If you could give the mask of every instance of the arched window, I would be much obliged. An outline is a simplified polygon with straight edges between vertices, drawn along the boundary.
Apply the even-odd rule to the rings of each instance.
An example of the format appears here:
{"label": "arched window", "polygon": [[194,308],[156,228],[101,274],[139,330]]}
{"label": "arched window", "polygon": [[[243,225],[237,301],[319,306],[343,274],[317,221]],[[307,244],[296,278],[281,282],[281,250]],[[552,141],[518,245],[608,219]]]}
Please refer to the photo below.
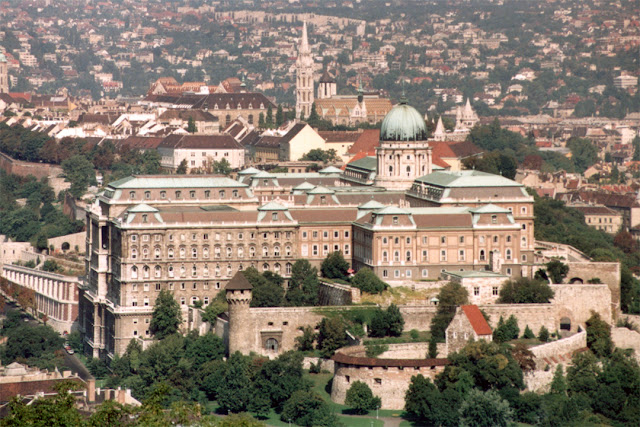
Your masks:
{"label": "arched window", "polygon": [[192,247],[191,251],[192,255],[192,258],[197,258],[197,249],[196,247]]}
{"label": "arched window", "polygon": [[172,248],[168,248],[168,258],[173,259],[174,257],[174,249]]}
{"label": "arched window", "polygon": [[159,259],[161,256],[161,252],[160,248],[155,248],[154,251],[154,255],[155,259]]}
{"label": "arched window", "polygon": [[237,249],[237,253],[239,258],[243,258],[244,254],[244,248],[243,246],[239,246]]}
{"label": "arched window", "polygon": [[274,272],[279,274],[281,270],[281,265],[278,263],[277,262],[274,266]]}
{"label": "arched window", "polygon": [[232,256],[232,248],[231,246],[227,246],[226,249],[226,254],[227,258],[231,258]]}
{"label": "arched window", "polygon": [[231,264],[228,264],[227,267],[227,276],[231,276],[233,273]]}
{"label": "arched window", "polygon": [[183,263],[183,265],[181,265],[180,269],[180,273],[181,277],[184,277],[186,274],[186,268]]}
{"label": "arched window", "polygon": [[268,351],[272,351],[277,352],[279,347],[278,342],[277,340],[273,338],[269,338],[268,340],[267,338],[265,345],[265,349]]}
{"label": "arched window", "polygon": [[179,252],[180,250],[180,258],[184,259],[186,256],[186,251],[185,247],[180,247]]}
{"label": "arched window", "polygon": [[279,257],[280,255],[280,247],[276,245],[275,247],[274,245],[274,255],[275,257]]}
{"label": "arched window", "polygon": [[220,266],[219,264],[216,264],[215,269],[215,276],[219,276],[221,275],[221,271]]}
{"label": "arched window", "polygon": [[285,256],[289,257],[290,256],[292,255],[291,248],[291,246],[287,245],[285,248]]}
{"label": "arched window", "polygon": [[263,271],[268,271],[269,269],[269,265],[268,263],[264,263],[263,266]]}
{"label": "arched window", "polygon": [[395,262],[399,262],[400,260],[400,255],[399,251],[394,251],[394,260]]}
{"label": "arched window", "polygon": [[172,265],[169,265],[168,270],[168,276],[170,277],[174,277],[174,269]]}
{"label": "arched window", "polygon": [[214,249],[214,252],[215,258],[220,258],[221,254],[220,256],[221,248],[218,246],[217,245]]}
{"label": "arched window", "polygon": [[144,266],[143,269],[143,277],[145,278],[149,278],[150,276],[150,268],[148,266]]}
{"label": "arched window", "polygon": [[506,240],[507,243],[511,243],[512,239],[511,235],[507,235]]}
{"label": "arched window", "polygon": [[131,269],[131,278],[133,279],[137,279],[138,277],[138,268],[135,266],[134,265]]}
{"label": "arched window", "polygon": [[255,257],[256,248],[253,246],[251,246],[250,245],[249,250],[250,257]]}
{"label": "arched window", "polygon": [[148,247],[144,247],[143,250],[143,259],[148,259],[149,257],[149,251]]}
{"label": "arched window", "polygon": [[388,253],[387,251],[383,251],[382,254],[383,262],[388,262]]}
{"label": "arched window", "polygon": [[262,247],[263,257],[268,257],[268,246],[264,246]]}
{"label": "arched window", "polygon": [[154,273],[155,277],[157,278],[161,277],[162,270],[160,266],[155,266]]}
{"label": "arched window", "polygon": [[131,258],[133,259],[137,259],[138,255],[138,250],[136,248],[132,248],[131,251]]}
{"label": "arched window", "polygon": [[292,271],[292,265],[291,263],[287,263],[285,267],[285,272],[287,275],[291,275]]}
{"label": "arched window", "polygon": [[411,257],[412,257],[411,251],[406,251],[406,261],[409,262],[411,261]]}
{"label": "arched window", "polygon": [[506,252],[506,258],[507,260],[511,260],[512,258],[512,253],[511,249],[507,249]]}
{"label": "arched window", "polygon": [[207,264],[206,263],[203,267],[203,275],[205,276],[209,276],[209,268]]}
{"label": "arched window", "polygon": [[481,251],[480,249],[479,257],[480,261],[485,261],[486,259],[486,254],[484,249],[482,249]]}
{"label": "arched window", "polygon": [[203,258],[204,258],[208,259],[209,257],[209,248],[210,247],[207,246],[203,247]]}
{"label": "arched window", "polygon": [[192,276],[197,276],[197,266],[194,264],[192,267]]}

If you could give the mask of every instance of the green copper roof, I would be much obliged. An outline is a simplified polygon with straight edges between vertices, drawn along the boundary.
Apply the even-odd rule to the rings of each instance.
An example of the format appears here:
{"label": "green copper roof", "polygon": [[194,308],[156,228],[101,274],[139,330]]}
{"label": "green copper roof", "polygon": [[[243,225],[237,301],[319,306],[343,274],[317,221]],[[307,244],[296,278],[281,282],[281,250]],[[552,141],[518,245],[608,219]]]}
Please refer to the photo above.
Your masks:
{"label": "green copper roof", "polygon": [[371,200],[367,202],[359,206],[358,205],[358,209],[365,210],[373,210],[385,208],[385,205],[375,200]]}
{"label": "green copper roof", "polygon": [[469,209],[470,212],[475,213],[512,213],[508,209],[502,208],[493,204],[487,204],[476,208],[473,208]]}
{"label": "green copper roof", "polygon": [[238,175],[253,175],[261,172],[260,170],[253,167],[248,167],[250,168],[247,168],[238,172]]}
{"label": "green copper roof", "polygon": [[265,171],[260,171],[254,175],[252,176],[255,178],[275,178],[276,176],[272,174]]}
{"label": "green copper roof", "polygon": [[307,194],[311,195],[316,194],[333,194],[336,192],[335,191],[322,186],[318,186],[313,189],[307,192]]}
{"label": "green copper roof", "polygon": [[394,107],[385,117],[381,125],[380,137],[382,141],[418,141],[427,139],[427,131],[424,119],[416,109],[408,105],[404,99]]}
{"label": "green copper roof", "polygon": [[402,209],[395,206],[389,206],[384,208],[377,211],[376,212],[377,215],[387,215],[385,214],[394,215],[408,215],[412,214],[408,211]]}
{"label": "green copper roof", "polygon": [[363,169],[371,171],[377,171],[377,158],[374,156],[368,156],[351,162],[347,164],[347,168],[354,167],[359,169]]}
{"label": "green copper roof", "polygon": [[318,173],[323,174],[329,174],[338,173],[342,173],[342,170],[334,166],[329,166],[319,171]]}
{"label": "green copper roof", "polygon": [[522,187],[522,184],[516,182],[505,177],[474,170],[466,170],[457,172],[447,171],[440,171],[432,173],[416,179],[417,182],[443,187]]}
{"label": "green copper roof", "polygon": [[293,190],[308,190],[312,189],[316,187],[315,185],[306,181],[302,183],[293,188]]}
{"label": "green copper roof", "polygon": [[247,185],[226,177],[199,177],[187,176],[183,177],[171,176],[131,176],[111,183],[107,186],[117,189],[135,189],[142,188],[146,189],[159,188],[197,188],[220,187],[247,187]]}

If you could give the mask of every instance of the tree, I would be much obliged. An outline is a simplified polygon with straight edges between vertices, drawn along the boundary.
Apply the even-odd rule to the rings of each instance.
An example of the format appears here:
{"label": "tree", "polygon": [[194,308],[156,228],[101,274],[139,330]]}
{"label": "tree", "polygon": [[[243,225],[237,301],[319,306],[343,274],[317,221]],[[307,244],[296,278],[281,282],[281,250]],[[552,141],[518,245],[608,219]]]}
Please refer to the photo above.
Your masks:
{"label": "tree", "polygon": [[599,313],[592,311],[591,317],[586,321],[587,343],[588,348],[598,357],[607,357],[613,352],[613,343],[611,337],[611,328],[601,317]]}
{"label": "tree", "polygon": [[462,403],[460,409],[460,426],[470,426],[485,427],[500,426],[513,426],[514,414],[507,401],[502,398],[498,392],[492,390],[484,392],[474,389],[472,389]]}
{"label": "tree", "polygon": [[160,340],[168,336],[177,332],[182,321],[182,315],[180,307],[173,297],[172,293],[167,290],[162,290],[157,297],[150,324],[150,331],[155,337]]}
{"label": "tree", "polygon": [[640,135],[636,135],[632,141],[632,146],[634,151],[633,154],[632,160],[635,161],[640,161]]}
{"label": "tree", "polygon": [[364,415],[369,411],[377,409],[381,407],[381,401],[380,397],[374,396],[368,385],[360,381],[356,381],[351,385],[347,391],[345,401],[345,405],[351,407],[356,414]]}
{"label": "tree", "polygon": [[232,169],[230,163],[224,158],[219,161],[214,161],[213,164],[213,173],[215,174],[219,174],[227,176],[231,173]]}
{"label": "tree", "polygon": [[312,161],[326,163],[339,160],[335,149],[324,150],[319,148],[315,149],[312,149],[301,157],[301,160],[306,161]]}
{"label": "tree", "polygon": [[252,296],[251,307],[275,307],[282,306],[284,294],[283,284],[284,280],[281,276],[268,272],[260,274],[256,268],[250,267],[242,272],[253,287]]}
{"label": "tree", "polygon": [[74,156],[63,161],[61,165],[65,175],[66,181],[71,182],[71,187],[69,191],[74,197],[79,198],[83,196],[90,185],[96,184],[95,174],[92,163],[83,155],[74,155]]}
{"label": "tree", "polygon": [[295,262],[292,267],[292,272],[288,287],[285,296],[285,300],[289,306],[315,306],[318,302],[318,295],[320,283],[318,277],[318,272],[317,268],[313,267],[307,259],[300,259]]}
{"label": "tree", "polygon": [[217,399],[222,410],[234,413],[242,412],[246,410],[252,398],[252,382],[250,376],[250,359],[237,352],[229,357],[226,372],[218,389],[218,394]]}
{"label": "tree", "polygon": [[615,236],[613,241],[614,245],[622,250],[627,254],[631,254],[637,251],[638,247],[638,243],[628,231],[624,230],[620,230]]}
{"label": "tree", "polygon": [[549,340],[549,333],[548,329],[544,326],[541,326],[538,336],[538,339],[542,342],[548,342]]}
{"label": "tree", "polygon": [[558,284],[562,283],[563,280],[567,275],[569,271],[569,266],[563,263],[559,259],[554,259],[546,264],[546,270],[549,276],[553,283]]}
{"label": "tree", "polygon": [[391,304],[387,309],[386,313],[387,321],[389,326],[388,335],[396,337],[399,337],[402,333],[404,326],[404,320],[401,314],[399,308],[395,304]]}
{"label": "tree", "polygon": [[439,342],[444,341],[446,329],[453,318],[457,307],[468,303],[468,292],[463,286],[455,282],[449,282],[441,288],[437,298],[439,301],[436,314],[432,320],[430,329],[433,337],[434,335]]}
{"label": "tree", "polygon": [[572,155],[572,160],[577,171],[581,173],[598,161],[598,151],[591,141],[587,139],[575,137],[571,137],[567,142],[567,147],[570,148]]}
{"label": "tree", "polygon": [[451,406],[447,407],[443,398],[437,387],[432,383],[430,379],[420,375],[412,376],[409,387],[405,395],[405,410],[412,416],[422,421],[427,425],[439,425],[443,424],[444,419],[443,415],[447,412],[454,412]]}
{"label": "tree", "polygon": [[269,104],[266,115],[265,122],[266,127],[271,128],[272,128],[274,124],[273,119],[273,113],[271,104]]}
{"label": "tree", "polygon": [[186,159],[183,159],[180,163],[176,170],[176,173],[179,174],[187,174],[188,164]]}
{"label": "tree", "polygon": [[195,121],[193,117],[189,117],[188,122],[187,128],[187,132],[192,133],[197,133],[198,131]]}
{"label": "tree", "polygon": [[323,261],[321,265],[321,272],[324,277],[331,279],[336,279],[347,280],[348,278],[349,263],[345,260],[341,251],[336,251],[329,254]]}
{"label": "tree", "polygon": [[319,324],[317,340],[317,349],[320,350],[322,356],[328,358],[332,356],[336,350],[346,345],[347,344],[346,329],[342,319],[338,317],[333,317],[331,318],[323,318]]}
{"label": "tree", "polygon": [[555,373],[550,386],[550,393],[555,394],[559,394],[566,395],[567,391],[567,384],[564,376],[563,365],[559,364],[556,369]]}
{"label": "tree", "polygon": [[383,292],[388,286],[385,282],[380,279],[372,270],[367,267],[362,267],[351,279],[351,283],[362,291],[367,293],[378,294]]}
{"label": "tree", "polygon": [[500,296],[497,302],[503,304],[522,304],[547,303],[554,297],[554,292],[547,283],[533,279],[523,277],[515,280],[510,280],[504,283],[500,290]]}
{"label": "tree", "polygon": [[296,343],[296,350],[304,352],[313,350],[313,345],[317,335],[311,326],[307,326],[303,328],[301,327],[303,334],[295,339]]}
{"label": "tree", "polygon": [[531,339],[535,338],[535,335],[528,325],[526,325],[525,328],[522,338],[527,339]]}
{"label": "tree", "polygon": [[326,402],[318,395],[312,391],[298,390],[285,402],[280,419],[285,422],[293,422],[297,425],[310,427],[321,426],[334,426],[338,424],[337,417],[332,414]]}
{"label": "tree", "polygon": [[282,105],[279,104],[276,112],[275,121],[276,127],[280,127],[284,122],[285,118],[284,117],[283,108],[282,110]]}
{"label": "tree", "polygon": [[432,335],[429,340],[428,355],[429,358],[436,358],[438,354],[437,341],[436,336]]}

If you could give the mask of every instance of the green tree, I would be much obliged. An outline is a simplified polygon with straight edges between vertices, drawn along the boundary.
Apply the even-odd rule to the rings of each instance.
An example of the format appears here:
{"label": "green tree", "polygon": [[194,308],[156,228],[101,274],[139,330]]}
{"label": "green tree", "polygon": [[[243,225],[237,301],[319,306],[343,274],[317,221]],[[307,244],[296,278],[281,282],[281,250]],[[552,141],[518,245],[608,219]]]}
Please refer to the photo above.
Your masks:
{"label": "green tree", "polygon": [[259,115],[258,122],[258,126],[260,129],[264,129],[265,127],[265,122],[264,113],[261,112]]}
{"label": "green tree", "polygon": [[549,333],[548,329],[544,326],[541,326],[540,331],[539,329],[538,339],[542,342],[548,342],[549,340]]}
{"label": "green tree", "polygon": [[219,161],[214,161],[213,164],[213,173],[215,174],[219,174],[227,176],[231,174],[232,170],[230,163],[224,158]]}
{"label": "green tree", "polygon": [[428,355],[429,358],[436,358],[438,354],[437,340],[435,336],[433,335],[432,335],[429,340]]}
{"label": "green tree", "polygon": [[274,407],[280,410],[285,403],[296,391],[311,389],[311,383],[303,377],[303,357],[302,353],[290,351],[282,354],[276,360],[268,360],[263,363],[254,380],[254,385],[256,394],[261,395],[267,398],[269,403],[269,407]]}
{"label": "green tree", "polygon": [[[405,409],[409,415],[423,422],[427,425],[457,425],[457,414],[455,410],[459,403],[460,396],[455,393],[452,400],[447,400],[430,379],[420,375],[412,376],[409,386],[405,395]],[[453,414],[453,423],[450,422]]]}
{"label": "green tree", "polygon": [[554,297],[554,292],[547,283],[533,279],[522,277],[514,280],[510,280],[504,283],[501,288],[498,303],[507,304],[522,304],[547,303]]}
{"label": "green tree", "polygon": [[246,411],[253,395],[250,371],[250,359],[237,352],[229,357],[227,370],[218,389],[217,398],[219,404],[222,410],[234,413],[237,413]]}
{"label": "green tree", "polygon": [[74,197],[79,198],[83,196],[90,185],[95,185],[96,183],[95,174],[92,163],[83,155],[74,155],[74,156],[63,161],[61,165],[65,176],[66,181],[70,182],[71,186],[69,191]]}
{"label": "green tree", "polygon": [[296,337],[295,342],[296,340],[296,349],[303,352],[310,351],[314,349],[313,345],[317,335],[311,326],[307,326],[301,329],[303,333],[303,335]]}
{"label": "green tree", "polygon": [[352,285],[360,289],[361,291],[374,294],[378,294],[383,292],[388,286],[385,282],[380,279],[372,270],[367,267],[364,267],[359,269],[357,273],[351,278]]}
{"label": "green tree", "polygon": [[522,338],[527,339],[531,339],[535,338],[535,335],[528,325],[526,325],[525,328]]}
{"label": "green tree", "polygon": [[563,365],[559,364],[556,368],[553,379],[550,386],[550,393],[555,394],[560,394],[565,395],[567,392],[567,383],[565,379],[564,374]]}
{"label": "green tree", "polygon": [[323,357],[328,358],[332,356],[336,350],[346,345],[347,344],[346,329],[342,319],[338,317],[333,317],[331,318],[323,318],[319,324],[317,340],[317,348],[321,353]]}
{"label": "green tree", "polygon": [[312,161],[326,163],[340,160],[338,159],[337,153],[335,149],[324,150],[319,148],[313,149],[306,153],[302,156],[301,160],[306,161]]}
{"label": "green tree", "polygon": [[179,174],[187,174],[188,164],[186,159],[183,159],[180,163],[176,170],[176,173]]}
{"label": "green tree", "polygon": [[318,295],[320,283],[318,277],[318,272],[317,268],[313,267],[307,259],[300,259],[295,262],[292,267],[291,276],[285,297],[287,305],[292,306],[315,306],[318,302]]}
{"label": "green tree", "polygon": [[453,318],[457,307],[468,303],[468,292],[463,286],[458,283],[453,282],[449,282],[441,288],[437,297],[439,301],[436,314],[432,320],[430,329],[433,337],[434,335],[439,342],[444,341],[446,329]]}
{"label": "green tree", "polygon": [[592,311],[591,317],[586,321],[587,343],[588,348],[598,357],[607,357],[613,352],[613,343],[611,337],[611,328],[601,317],[599,313]]}
{"label": "green tree", "polygon": [[546,270],[550,278],[554,284],[558,284],[562,283],[564,279],[567,275],[569,271],[569,267],[558,259],[554,259],[546,264]]}
{"label": "green tree", "polygon": [[150,330],[154,337],[160,340],[168,336],[177,332],[182,321],[182,315],[180,307],[173,297],[172,293],[166,290],[162,290],[158,295],[155,304],[150,325]]}
{"label": "green tree", "polygon": [[598,398],[598,377],[601,371],[596,357],[591,351],[577,353],[573,356],[571,365],[568,369],[566,378],[569,395],[583,402],[585,406],[591,406],[594,400]]}
{"label": "green tree", "polygon": [[368,385],[360,381],[355,381],[349,388],[347,391],[345,401],[345,405],[349,406],[357,414],[363,415],[372,410],[378,409],[381,405],[381,401],[380,397],[374,396]]}
{"label": "green tree", "polygon": [[197,133],[198,131],[195,121],[193,117],[189,117],[188,122],[187,128],[187,132],[192,133]]}
{"label": "green tree", "polygon": [[316,393],[311,391],[300,390],[293,393],[284,405],[280,419],[285,422],[292,422],[300,426],[314,427],[317,426],[335,426],[339,424],[336,416],[332,414],[326,402]]}
{"label": "green tree", "polygon": [[253,266],[243,271],[244,275],[253,287],[252,296],[251,307],[277,307],[283,305],[284,293],[283,285],[284,279],[279,275],[268,272],[261,274]]}
{"label": "green tree", "polygon": [[460,426],[488,427],[501,426],[514,426],[514,414],[507,401],[502,398],[498,392],[492,390],[484,392],[474,389],[472,389],[463,401],[460,407]]}
{"label": "green tree", "polygon": [[636,135],[632,141],[633,153],[632,161],[640,161],[640,135]]}
{"label": "green tree", "polygon": [[591,141],[587,139],[575,137],[571,137],[567,142],[567,147],[570,148],[572,155],[572,160],[577,171],[581,173],[598,161],[598,151]]}
{"label": "green tree", "polygon": [[280,127],[284,122],[285,118],[284,117],[283,108],[282,110],[282,105],[279,104],[276,112],[275,121],[276,127]]}
{"label": "green tree", "polygon": [[345,260],[343,255],[341,251],[336,251],[329,254],[323,261],[321,265],[321,272],[324,277],[331,279],[336,279],[347,280],[348,278],[349,263]]}
{"label": "green tree", "polygon": [[265,122],[266,127],[271,128],[274,126],[273,115],[273,113],[271,103],[268,107],[266,115]]}

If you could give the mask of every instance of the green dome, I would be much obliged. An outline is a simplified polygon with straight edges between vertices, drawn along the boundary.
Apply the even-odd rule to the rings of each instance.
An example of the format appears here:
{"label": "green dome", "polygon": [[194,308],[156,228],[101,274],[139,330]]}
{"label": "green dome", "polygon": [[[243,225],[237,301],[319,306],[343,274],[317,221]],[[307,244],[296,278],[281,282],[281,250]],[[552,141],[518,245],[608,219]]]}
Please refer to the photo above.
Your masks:
{"label": "green dome", "polygon": [[406,99],[403,98],[385,117],[381,126],[380,137],[382,141],[415,141],[427,139],[427,129],[423,118],[416,109],[408,105]]}

